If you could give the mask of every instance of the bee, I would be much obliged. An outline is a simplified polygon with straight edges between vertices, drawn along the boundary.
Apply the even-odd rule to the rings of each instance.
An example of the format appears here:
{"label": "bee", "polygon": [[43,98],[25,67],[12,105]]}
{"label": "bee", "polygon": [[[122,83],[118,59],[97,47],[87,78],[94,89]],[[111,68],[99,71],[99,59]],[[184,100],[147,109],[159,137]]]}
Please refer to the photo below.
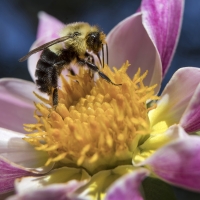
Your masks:
{"label": "bee", "polygon": [[[58,78],[62,71],[64,67],[69,66],[70,63],[74,62],[78,67],[86,66],[93,73],[97,72],[101,78],[112,84],[117,86],[122,84],[116,84],[111,81],[109,77],[100,70],[95,63],[94,54],[98,57],[100,63],[104,68],[104,44],[107,48],[106,35],[96,26],[92,26],[87,23],[79,22],[66,25],[61,31],[60,35],[61,37],[44,44],[32,50],[18,61],[22,62],[24,61],[33,54],[37,52],[42,51],[40,58],[37,63],[35,74],[36,78],[36,84],[41,92],[45,93],[49,95],[52,94],[53,107],[58,104]],[[100,58],[100,53],[102,50],[102,57],[103,65]],[[75,75],[72,69],[71,70],[72,75]],[[108,47],[107,49],[107,59],[108,57]]]}

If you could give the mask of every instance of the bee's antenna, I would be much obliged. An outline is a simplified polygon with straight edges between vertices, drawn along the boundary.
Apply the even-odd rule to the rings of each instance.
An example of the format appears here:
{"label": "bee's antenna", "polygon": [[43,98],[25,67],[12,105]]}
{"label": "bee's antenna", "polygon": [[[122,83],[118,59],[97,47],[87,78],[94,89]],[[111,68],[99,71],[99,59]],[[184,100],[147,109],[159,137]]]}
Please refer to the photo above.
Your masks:
{"label": "bee's antenna", "polygon": [[106,47],[107,59],[107,66],[108,64],[108,46],[106,42]]}
{"label": "bee's antenna", "polygon": [[103,65],[103,69],[104,67],[104,45],[102,43],[102,55]]}
{"label": "bee's antenna", "polygon": [[98,52],[97,56],[102,67],[102,64],[99,53]]}

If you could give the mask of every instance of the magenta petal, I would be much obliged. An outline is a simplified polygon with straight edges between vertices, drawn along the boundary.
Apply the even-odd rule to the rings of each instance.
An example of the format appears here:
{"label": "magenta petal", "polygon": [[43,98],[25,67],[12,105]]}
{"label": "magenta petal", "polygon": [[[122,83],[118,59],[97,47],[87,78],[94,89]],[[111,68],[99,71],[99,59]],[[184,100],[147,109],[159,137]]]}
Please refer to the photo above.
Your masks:
{"label": "magenta petal", "polygon": [[162,179],[174,185],[200,192],[200,136],[191,136],[190,137],[179,139],[161,148],[145,161],[140,165],[149,165],[152,172]]}
{"label": "magenta petal", "polygon": [[165,75],[170,64],[176,48],[179,37],[182,21],[183,12],[184,4],[184,0],[143,0],[141,6],[141,10],[142,14],[143,24],[148,34],[154,43],[158,50],[160,54],[162,62],[162,68],[163,76]]}
{"label": "magenta petal", "polygon": [[144,81],[145,85],[149,85],[158,84],[157,90],[159,90],[160,85],[162,77],[161,65],[161,61],[157,50],[153,44],[146,31],[142,24],[142,18],[141,13],[137,13],[127,18],[120,23],[115,27],[112,30],[108,35],[107,39],[109,51],[109,66],[112,67],[114,66],[118,68],[122,66],[122,65],[127,59],[131,65],[128,69],[128,73],[131,79],[138,69],[140,67],[143,74],[148,69],[148,74]]}
{"label": "magenta petal", "polygon": [[143,179],[147,176],[148,176],[149,172],[147,169],[141,169],[143,168],[136,170],[122,177],[115,182],[108,190],[105,200],[128,200],[141,200],[143,199],[139,191],[139,188]]}
{"label": "magenta petal", "polygon": [[180,123],[184,129],[188,132],[194,132],[200,130],[200,84],[199,84],[195,91],[194,95],[193,95],[188,107],[187,108],[180,122]]}
{"label": "magenta petal", "polygon": [[16,178],[19,178],[27,175],[31,175],[32,173],[26,171],[17,167],[17,166],[12,165],[7,162],[2,158],[0,156],[0,193],[8,192],[14,189],[14,182]]}
{"label": "magenta petal", "polygon": [[26,123],[33,123],[36,121],[33,117],[34,111],[35,109],[33,101],[37,100],[38,99],[34,96],[33,91],[35,89],[35,85],[31,82],[25,81],[18,79],[11,78],[9,79],[1,79],[0,82],[0,94],[1,92],[0,99],[0,127],[1,127],[15,131],[20,132],[25,132],[23,128],[23,124]]}
{"label": "magenta petal", "polygon": [[18,194],[11,197],[6,200],[73,200],[78,199],[72,193],[80,187],[84,185],[84,182],[79,182],[74,180],[72,181],[71,181],[66,184],[54,184],[46,187],[40,188],[36,190],[26,191],[21,194]]}

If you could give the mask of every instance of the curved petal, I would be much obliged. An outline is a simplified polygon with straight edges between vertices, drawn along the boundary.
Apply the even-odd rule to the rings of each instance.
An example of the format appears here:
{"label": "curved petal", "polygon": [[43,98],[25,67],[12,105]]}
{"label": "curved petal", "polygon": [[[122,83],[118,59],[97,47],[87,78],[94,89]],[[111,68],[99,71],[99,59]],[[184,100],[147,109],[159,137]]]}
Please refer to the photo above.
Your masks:
{"label": "curved petal", "polygon": [[66,183],[72,180],[83,181],[91,180],[90,179],[90,177],[87,172],[83,169],[73,168],[64,167],[62,168],[56,169],[51,171],[51,172],[46,175],[41,176],[39,177],[33,176],[29,176],[18,179],[16,179],[15,184],[15,188],[18,194],[19,193],[25,193],[25,191],[29,191],[36,190],[45,186],[57,183]]}
{"label": "curved petal", "polygon": [[175,125],[172,126],[163,133],[159,134],[151,134],[149,138],[141,145],[138,147],[141,148],[143,150],[147,149],[156,150],[161,147],[165,144],[166,144],[176,139],[181,138],[185,138],[189,137],[188,135],[181,126],[175,124]]}
{"label": "curved petal", "polygon": [[[62,28],[65,25],[52,16],[49,15],[44,12],[40,12],[38,15],[39,19],[38,31],[37,35],[37,39],[33,44],[30,49],[31,50],[36,48],[48,42],[57,38],[59,38],[59,33]],[[37,63],[40,57],[41,51],[30,56],[28,60],[28,69],[31,76],[34,81],[35,81],[35,72]]]}
{"label": "curved petal", "polygon": [[163,76],[165,75],[170,64],[176,48],[180,33],[180,31],[182,23],[183,12],[184,6],[184,0],[143,0],[141,4],[142,19],[143,23],[144,26],[149,36],[158,50],[162,61],[162,70]]}
{"label": "curved petal", "polygon": [[73,180],[66,184],[55,184],[42,188],[36,189],[38,190],[29,191],[29,190],[22,194],[18,194],[11,197],[6,200],[42,200],[46,199],[51,200],[62,200],[66,199],[67,200],[72,200],[77,198],[73,197],[73,192],[79,188],[79,187],[83,186],[85,182],[84,181],[80,182]]}
{"label": "curved petal", "polygon": [[45,152],[41,152],[34,149],[35,148],[21,138],[23,139],[25,135],[24,134],[1,128],[0,129],[0,133],[1,137],[0,144],[0,159],[4,159],[4,161],[16,166],[17,167],[22,169],[28,171],[38,174],[42,174],[47,172],[51,170],[54,164],[52,163],[47,166],[45,166],[45,164],[48,158],[48,154]]}
{"label": "curved petal", "polygon": [[6,128],[9,129],[20,132],[25,132],[23,128],[23,124],[26,123],[35,123],[35,118],[34,120],[33,115],[35,108],[33,102],[37,102],[38,101],[33,92],[35,89],[35,84],[34,84],[30,82],[18,79],[10,78],[5,78],[0,80],[0,94],[1,92],[0,99],[0,127]]}
{"label": "curved petal", "polygon": [[180,125],[174,125],[172,126],[164,132],[160,133],[155,133],[150,135],[150,136],[143,144],[138,147],[137,151],[134,152],[132,162],[134,166],[140,166],[140,163],[149,157],[160,148],[165,145],[175,140],[176,139],[189,137],[189,136]]}
{"label": "curved petal", "polygon": [[37,39],[42,38],[45,36],[51,36],[53,38],[59,37],[59,32],[64,25],[64,24],[57,19],[50,15],[42,11],[38,13],[39,22],[37,34]]}
{"label": "curved petal", "polygon": [[130,173],[136,169],[131,165],[121,165],[123,166],[119,166],[111,170],[106,170],[100,171],[92,176],[90,181],[78,191],[77,192],[78,195],[80,199],[85,199],[87,196],[87,199],[104,199],[106,192],[109,186],[119,178],[125,174]]}
{"label": "curved petal", "polygon": [[200,84],[199,84],[189,104],[182,117],[180,121],[180,124],[184,127],[187,132],[194,132],[200,130]]}
{"label": "curved petal", "polygon": [[107,39],[109,51],[109,64],[112,68],[112,66],[116,66],[117,68],[121,67],[123,63],[128,59],[131,65],[128,69],[128,73],[131,78],[135,74],[139,67],[141,68],[143,73],[148,69],[148,74],[144,81],[145,85],[151,85],[158,84],[157,91],[159,91],[160,86],[162,78],[161,63],[160,57],[158,51],[149,37],[145,29],[142,24],[142,15],[139,11],[139,13],[133,15],[127,18],[120,23],[115,27],[112,30],[108,35]]}
{"label": "curved petal", "polygon": [[141,169],[143,168],[136,170],[122,177],[116,181],[115,182],[108,190],[106,195],[105,200],[120,200],[125,199],[138,200],[142,200],[143,198],[140,193],[139,190],[139,188],[143,179],[147,176],[149,175],[149,171],[146,169]]}
{"label": "curved petal", "polygon": [[157,151],[150,157],[139,165],[148,165],[151,171],[156,175],[162,179],[174,185],[189,189],[200,192],[200,153],[199,155],[200,147],[200,136],[190,136],[186,139],[182,138],[183,139],[178,139],[161,148]]}
{"label": "curved petal", "polygon": [[31,173],[27,171],[17,167],[17,166],[11,164],[5,161],[4,159],[0,158],[0,194],[3,193],[11,191],[14,189],[14,180],[17,178],[21,178],[19,177],[31,175]]}
{"label": "curved petal", "polygon": [[161,121],[165,121],[170,127],[172,124],[179,123],[196,89],[199,83],[200,72],[199,68],[190,67],[186,67],[180,69],[176,71],[167,85],[161,95],[161,99],[159,100],[157,104],[157,108],[149,112],[149,117],[152,125],[154,125]]}
{"label": "curved petal", "polygon": [[[38,52],[34,54],[29,57],[27,63],[28,61],[28,68],[30,75],[31,76],[33,81],[35,82],[36,78],[35,76],[36,66],[41,54],[41,50],[40,52]],[[47,37],[47,38],[45,37],[43,38],[41,38],[35,41],[32,45],[30,49],[31,50],[32,50],[38,47],[47,42],[51,41],[51,39]]]}

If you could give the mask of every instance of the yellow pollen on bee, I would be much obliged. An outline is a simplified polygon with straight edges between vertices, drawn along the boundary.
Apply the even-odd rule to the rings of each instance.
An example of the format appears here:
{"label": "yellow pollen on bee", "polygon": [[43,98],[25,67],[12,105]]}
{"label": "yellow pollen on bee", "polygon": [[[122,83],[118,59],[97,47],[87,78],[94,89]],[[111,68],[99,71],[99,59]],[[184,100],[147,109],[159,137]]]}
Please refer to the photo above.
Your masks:
{"label": "yellow pollen on bee", "polygon": [[35,147],[38,151],[46,151],[49,155],[49,159],[46,164],[47,165],[51,162],[59,162],[65,166],[83,167],[92,175],[100,170],[109,169],[117,166],[121,163],[130,164],[133,154],[132,150],[136,148],[138,144],[134,140],[139,137],[142,138],[150,133],[150,126],[148,116],[148,112],[152,107],[147,108],[146,100],[155,100],[159,98],[153,94],[155,85],[150,87],[144,85],[143,80],[148,75],[146,71],[142,76],[139,68],[132,81],[126,73],[129,64],[127,61],[119,70],[115,68],[112,72],[109,67],[105,66],[102,70],[114,83],[123,85],[119,86],[112,85],[101,78],[96,81],[94,81],[89,72],[85,68],[80,68],[78,76],[68,76],[69,80],[65,77],[61,75],[62,85],[58,92],[58,105],[55,107],[52,106],[52,96],[47,100],[36,94],[37,97],[45,103],[35,103],[36,109],[34,115],[37,120],[37,124],[26,124],[24,129],[30,132],[24,139]]}

